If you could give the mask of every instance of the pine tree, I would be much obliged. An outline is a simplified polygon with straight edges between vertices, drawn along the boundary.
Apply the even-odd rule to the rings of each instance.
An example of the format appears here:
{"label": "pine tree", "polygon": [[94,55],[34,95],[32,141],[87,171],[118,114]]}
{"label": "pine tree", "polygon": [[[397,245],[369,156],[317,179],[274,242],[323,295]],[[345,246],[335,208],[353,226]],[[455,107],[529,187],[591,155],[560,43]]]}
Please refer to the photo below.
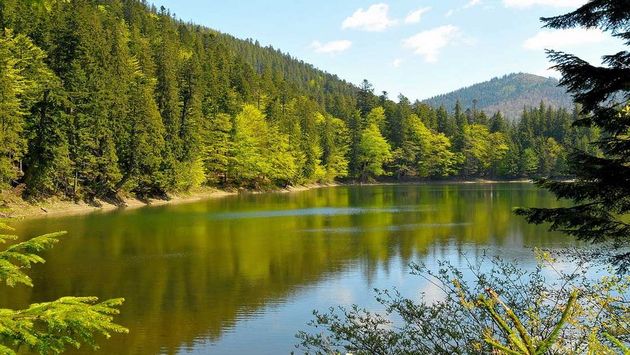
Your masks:
{"label": "pine tree", "polygon": [[228,173],[230,154],[232,142],[231,140],[232,130],[232,117],[227,114],[221,113],[206,120],[202,136],[202,149],[201,156],[204,162],[205,171],[208,182],[215,184],[223,185],[227,184],[229,178]]}
{"label": "pine tree", "polygon": [[128,136],[123,146],[124,154],[121,158],[121,165],[126,173],[117,186],[117,190],[129,182],[129,189],[142,197],[163,194],[167,188],[166,178],[161,170],[166,149],[164,140],[165,130],[157,106],[152,95],[155,84],[154,80],[148,79],[136,65],[128,94],[129,100],[128,105],[129,109],[127,113]]}
{"label": "pine tree", "polygon": [[454,122],[453,144],[455,151],[461,151],[464,146],[464,136],[466,127],[468,124],[466,116],[464,112],[462,112],[462,107],[460,101],[458,100],[455,105],[453,118]]}
{"label": "pine tree", "polygon": [[25,94],[27,89],[27,84],[21,70],[18,65],[18,60],[14,55],[14,41],[10,32],[4,34],[0,41],[0,92],[3,92],[0,96],[0,143],[0,184],[6,186],[17,178],[20,174],[19,163],[26,151],[26,145],[27,143],[22,134],[25,124],[24,119],[26,106],[25,108],[22,102],[22,98]]}
{"label": "pine tree", "polygon": [[361,115],[365,117],[377,104],[376,99],[374,95],[374,89],[372,84],[366,79],[361,83],[357,92],[357,107],[360,111]]}
{"label": "pine tree", "polygon": [[[601,128],[602,136],[595,144],[602,151],[600,156],[580,150],[573,152],[569,159],[571,171],[575,176],[575,181],[564,181],[538,180],[539,185],[553,192],[556,196],[574,201],[575,206],[551,209],[544,208],[522,209],[516,211],[534,223],[551,222],[551,229],[563,231],[582,240],[611,243],[606,245],[622,249],[612,252],[611,260],[623,271],[630,267],[630,253],[626,249],[630,232],[630,225],[627,219],[630,209],[630,92],[628,82],[630,75],[630,54],[626,51],[604,57],[604,67],[594,66],[573,55],[549,50],[549,58],[557,64],[553,67],[562,73],[561,84],[565,86],[581,106],[586,116],[575,123],[580,126]],[[593,0],[574,11],[564,15],[542,19],[547,28],[562,29],[579,27],[600,29],[622,39],[626,46],[630,46],[630,8],[627,1],[607,0]]]}
{"label": "pine tree", "polygon": [[454,121],[449,118],[448,112],[444,106],[440,106],[437,111],[436,116],[437,114],[437,128],[438,132],[443,133],[448,137],[453,137],[455,133]]}
{"label": "pine tree", "polygon": [[500,132],[507,133],[508,128],[508,124],[501,112],[496,112],[491,118],[489,124],[491,133]]}

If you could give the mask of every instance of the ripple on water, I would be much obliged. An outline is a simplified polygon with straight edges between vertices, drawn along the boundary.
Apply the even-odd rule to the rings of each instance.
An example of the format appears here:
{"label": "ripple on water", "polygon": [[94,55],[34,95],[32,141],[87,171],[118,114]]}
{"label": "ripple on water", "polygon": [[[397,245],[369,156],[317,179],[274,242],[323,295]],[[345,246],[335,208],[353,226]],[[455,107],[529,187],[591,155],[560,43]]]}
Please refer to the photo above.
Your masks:
{"label": "ripple on water", "polygon": [[215,213],[209,215],[209,219],[216,220],[246,219],[261,218],[288,217],[295,216],[312,216],[316,215],[325,216],[348,215],[368,214],[389,213],[427,212],[436,210],[430,206],[396,206],[398,207],[380,208],[337,208],[331,207],[311,208],[280,210],[249,211],[237,212]]}
{"label": "ripple on water", "polygon": [[371,227],[335,227],[325,228],[307,229],[301,230],[301,232],[308,233],[317,233],[340,234],[353,234],[386,231],[404,231],[431,228],[447,228],[470,225],[469,221],[459,223],[428,223],[410,224],[394,225]]}

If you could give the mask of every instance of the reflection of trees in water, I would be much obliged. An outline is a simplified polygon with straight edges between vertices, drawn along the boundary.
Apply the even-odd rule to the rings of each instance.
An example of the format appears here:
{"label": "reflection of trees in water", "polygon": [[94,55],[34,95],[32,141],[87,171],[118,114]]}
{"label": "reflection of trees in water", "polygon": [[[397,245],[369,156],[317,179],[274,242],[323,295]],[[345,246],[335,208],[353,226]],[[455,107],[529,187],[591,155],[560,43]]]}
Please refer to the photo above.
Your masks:
{"label": "reflection of trees in water", "polygon": [[[250,195],[195,204],[147,209],[119,213],[50,220],[18,226],[21,234],[30,236],[49,230],[68,229],[72,235],[46,256],[48,263],[34,270],[37,287],[33,290],[20,288],[0,296],[4,306],[17,299],[23,304],[65,295],[97,294],[104,298],[122,296],[128,298],[119,321],[131,329],[131,334],[102,343],[105,353],[154,353],[163,349],[171,353],[201,337],[217,341],[224,330],[273,301],[285,299],[301,285],[311,284],[360,261],[370,281],[380,265],[387,269],[390,259],[398,257],[406,263],[428,255],[439,257],[449,254],[449,250],[479,252],[486,246],[513,247],[550,245],[554,242],[543,229],[530,226],[511,214],[513,206],[542,206],[556,203],[552,198],[528,185],[436,185],[353,187],[314,190],[295,194]],[[296,210],[311,208],[330,208],[338,213],[311,214],[301,217],[293,216],[257,218],[255,212]],[[250,218],[217,219],[215,214],[224,211],[247,211]]]}

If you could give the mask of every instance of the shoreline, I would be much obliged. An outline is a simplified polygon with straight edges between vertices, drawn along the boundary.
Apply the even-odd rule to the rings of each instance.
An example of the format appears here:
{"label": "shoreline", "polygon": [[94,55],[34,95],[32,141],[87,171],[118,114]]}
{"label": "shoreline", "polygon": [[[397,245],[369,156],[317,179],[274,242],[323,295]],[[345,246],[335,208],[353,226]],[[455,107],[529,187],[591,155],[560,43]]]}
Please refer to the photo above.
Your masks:
{"label": "shoreline", "polygon": [[97,213],[103,213],[115,211],[130,210],[146,207],[185,204],[243,194],[286,193],[302,192],[321,188],[341,186],[367,186],[390,185],[415,185],[438,184],[484,184],[507,183],[531,183],[531,180],[481,180],[474,180],[414,181],[390,182],[386,181],[366,183],[345,183],[311,184],[292,186],[271,190],[252,191],[248,190],[236,190],[230,191],[206,187],[191,192],[169,195],[169,199],[151,199],[143,201],[133,197],[126,198],[124,207],[100,200],[97,201],[100,206],[81,202],[53,198],[33,204],[24,200],[16,195],[6,191],[0,193],[0,220],[32,220],[56,217],[76,216]]}

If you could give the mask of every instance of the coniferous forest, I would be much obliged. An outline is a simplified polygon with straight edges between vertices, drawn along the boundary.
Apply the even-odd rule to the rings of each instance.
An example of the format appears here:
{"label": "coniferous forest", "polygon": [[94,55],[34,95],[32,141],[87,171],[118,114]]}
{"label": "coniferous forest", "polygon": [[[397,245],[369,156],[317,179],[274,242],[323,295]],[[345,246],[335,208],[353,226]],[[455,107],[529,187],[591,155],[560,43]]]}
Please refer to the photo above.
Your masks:
{"label": "coniferous forest", "polygon": [[524,108],[519,120],[506,120],[500,111],[490,116],[471,107],[473,103],[459,102],[453,107],[432,107],[401,95],[395,101],[385,93],[376,93],[367,79],[358,87],[270,47],[262,47],[258,42],[238,39],[204,27],[179,21],[164,8],[158,9],[138,0],[30,0],[4,0],[0,4],[0,87],[0,183],[3,188],[22,186],[25,197],[36,199],[57,195],[77,199],[114,198],[121,193],[133,193],[139,196],[157,196],[202,186],[261,188],[337,180],[370,181],[375,179],[522,178],[564,175],[567,154],[574,148],[587,149],[597,132],[591,129],[570,130],[571,123],[579,118],[579,110],[552,109],[541,102],[539,107]]}

